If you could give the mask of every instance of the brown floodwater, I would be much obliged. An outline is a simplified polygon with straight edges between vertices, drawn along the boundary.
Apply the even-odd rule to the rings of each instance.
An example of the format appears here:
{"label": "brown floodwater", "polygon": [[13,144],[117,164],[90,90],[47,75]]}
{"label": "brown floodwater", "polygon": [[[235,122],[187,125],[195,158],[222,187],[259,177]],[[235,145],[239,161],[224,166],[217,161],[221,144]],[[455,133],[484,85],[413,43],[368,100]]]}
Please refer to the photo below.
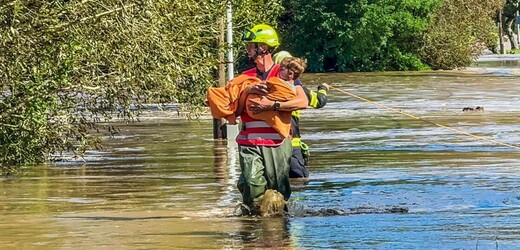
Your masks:
{"label": "brown floodwater", "polygon": [[[235,186],[239,172],[236,144],[212,140],[212,121],[204,116],[200,120],[189,121],[181,119],[174,113],[160,113],[159,117],[152,111],[142,123],[120,124],[121,132],[113,138],[106,137],[103,151],[89,151],[84,160],[69,161],[27,168],[22,175],[0,179],[0,246],[5,249],[107,248],[172,249],[194,248],[203,249],[267,248],[298,249],[497,249],[515,249],[520,241],[520,195],[517,191],[520,184],[520,142],[520,80],[514,68],[495,67],[491,68],[474,67],[470,71],[358,73],[352,74],[305,74],[304,83],[313,88],[322,81],[338,88],[427,120],[513,146],[508,147],[489,141],[484,141],[422,121],[416,120],[357,99],[335,90],[329,91],[329,103],[322,110],[305,110],[302,119],[303,138],[311,148],[310,179],[305,183],[295,182],[290,205],[296,212],[289,218],[253,218],[232,216],[241,196]],[[355,212],[334,216],[312,213],[302,216],[297,211],[323,211],[324,208]],[[484,107],[484,112],[462,112],[463,107]],[[395,207],[402,208],[407,212],[385,212]]]}

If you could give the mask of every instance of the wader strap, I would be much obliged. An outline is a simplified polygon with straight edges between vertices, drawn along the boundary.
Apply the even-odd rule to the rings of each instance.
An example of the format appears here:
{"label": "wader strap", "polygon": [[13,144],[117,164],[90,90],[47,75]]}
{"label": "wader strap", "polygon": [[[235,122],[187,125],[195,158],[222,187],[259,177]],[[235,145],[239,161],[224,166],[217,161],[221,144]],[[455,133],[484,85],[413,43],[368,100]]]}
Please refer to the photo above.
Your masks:
{"label": "wader strap", "polygon": [[283,142],[285,138],[280,135],[276,130],[264,121],[255,120],[243,123],[242,129],[236,138],[236,142],[241,145],[271,146],[275,146],[279,145]]}
{"label": "wader strap", "polygon": [[284,138],[279,135],[281,134],[275,133],[250,133],[246,134],[241,134],[237,135],[237,140],[246,140],[259,139],[278,140],[284,140]]}

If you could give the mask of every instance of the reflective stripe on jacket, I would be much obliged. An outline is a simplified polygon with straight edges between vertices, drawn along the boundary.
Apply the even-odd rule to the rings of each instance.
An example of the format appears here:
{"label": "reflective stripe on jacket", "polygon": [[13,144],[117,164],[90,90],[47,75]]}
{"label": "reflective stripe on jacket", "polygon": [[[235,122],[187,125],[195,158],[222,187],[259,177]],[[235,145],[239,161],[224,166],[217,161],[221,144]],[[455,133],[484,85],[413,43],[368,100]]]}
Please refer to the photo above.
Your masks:
{"label": "reflective stripe on jacket", "polygon": [[237,136],[237,140],[248,140],[255,141],[272,140],[281,140],[285,139],[278,133],[272,133],[272,128],[267,122],[261,121],[252,121],[248,122],[242,124],[242,131],[247,131],[247,133],[241,133]]}
{"label": "reflective stripe on jacket", "polygon": [[292,146],[295,147],[300,147],[301,145],[301,138],[300,138],[294,137],[296,138],[292,138]]}
{"label": "reflective stripe on jacket", "polygon": [[[268,146],[277,146],[282,144],[285,138],[280,135],[274,128],[270,126],[260,125],[264,121],[252,118],[246,111],[241,114],[241,118],[243,125],[243,129],[239,133],[236,139],[236,142],[241,145]],[[279,67],[276,63],[270,71],[268,76],[266,80],[269,80],[269,78],[274,77],[278,75]],[[254,68],[243,72],[241,75],[256,76],[256,68]]]}
{"label": "reflective stripe on jacket", "polygon": [[[317,109],[321,108],[325,106],[327,102],[327,91],[325,86],[320,85],[316,92],[311,90],[306,87],[302,86],[305,93],[307,97],[309,102],[309,106]],[[297,110],[292,112],[292,134],[293,140],[296,138],[300,138],[299,121],[301,114],[301,110]],[[298,145],[294,146],[298,148]],[[294,143],[297,144],[299,143]]]}

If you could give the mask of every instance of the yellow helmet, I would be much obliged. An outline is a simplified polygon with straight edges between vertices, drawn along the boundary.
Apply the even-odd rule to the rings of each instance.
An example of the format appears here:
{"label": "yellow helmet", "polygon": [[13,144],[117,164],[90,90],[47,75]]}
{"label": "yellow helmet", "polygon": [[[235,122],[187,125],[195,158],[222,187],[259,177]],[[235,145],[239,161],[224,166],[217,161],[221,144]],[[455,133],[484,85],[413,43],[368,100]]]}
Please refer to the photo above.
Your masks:
{"label": "yellow helmet", "polygon": [[289,57],[293,57],[292,56],[289,52],[285,51],[280,51],[275,54],[274,54],[273,58],[275,63],[278,64],[284,59]]}
{"label": "yellow helmet", "polygon": [[270,47],[276,47],[280,45],[277,33],[276,32],[271,26],[264,24],[256,24],[252,29],[248,30],[245,31],[242,37],[242,41],[253,43],[262,43],[266,44]]}

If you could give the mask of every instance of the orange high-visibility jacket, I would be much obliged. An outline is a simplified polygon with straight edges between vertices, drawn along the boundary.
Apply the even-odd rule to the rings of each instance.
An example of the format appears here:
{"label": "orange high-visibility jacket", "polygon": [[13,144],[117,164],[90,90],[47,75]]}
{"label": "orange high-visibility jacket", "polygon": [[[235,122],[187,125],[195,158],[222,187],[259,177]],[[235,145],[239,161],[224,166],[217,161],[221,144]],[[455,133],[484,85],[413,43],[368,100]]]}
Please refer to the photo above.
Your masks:
{"label": "orange high-visibility jacket", "polygon": [[[231,124],[236,124],[236,119],[235,112],[238,105],[240,94],[247,86],[251,86],[261,82],[258,78],[245,75],[240,75],[227,83],[225,87],[211,87],[208,89],[207,98],[211,113],[214,118],[225,118]],[[262,120],[272,127],[284,138],[289,137],[291,126],[291,111],[265,111],[254,115],[248,108],[250,100],[258,99],[262,98],[258,95],[250,94],[247,99],[246,108],[249,116],[254,119]],[[296,94],[294,85],[288,83],[277,77],[272,77],[266,82],[268,86],[269,92],[266,96],[269,100],[276,101],[287,101],[295,98]]]}

